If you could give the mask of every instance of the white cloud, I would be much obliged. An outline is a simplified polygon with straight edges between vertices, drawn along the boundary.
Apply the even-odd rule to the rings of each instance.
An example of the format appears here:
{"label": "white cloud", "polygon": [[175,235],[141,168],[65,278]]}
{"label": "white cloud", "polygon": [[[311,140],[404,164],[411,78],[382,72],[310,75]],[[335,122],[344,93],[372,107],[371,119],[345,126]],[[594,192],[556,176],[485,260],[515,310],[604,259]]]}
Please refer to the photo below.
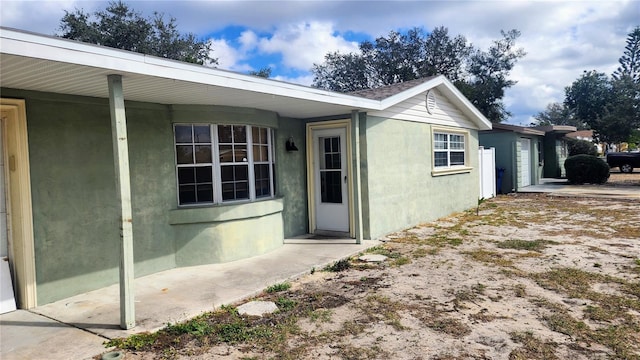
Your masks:
{"label": "white cloud", "polygon": [[[312,83],[307,72],[314,63],[322,62],[325,54],[331,51],[356,51],[358,45],[345,39],[348,32],[366,34],[374,38],[393,30],[420,27],[430,30],[437,26],[448,27],[450,35],[462,34],[477,47],[485,48],[500,37],[500,30],[518,29],[523,33],[517,44],[527,51],[527,56],[519,61],[511,77],[519,83],[507,91],[504,101],[515,116],[513,122],[527,121],[531,115],[543,110],[549,102],[562,101],[565,87],[579,77],[583,70],[596,70],[610,74],[617,66],[617,61],[624,50],[626,36],[634,26],[640,25],[640,7],[635,0],[495,1],[482,0],[428,1],[239,1],[129,1],[132,8],[146,15],[159,11],[176,18],[180,31],[206,36],[231,26],[248,29],[235,38],[220,36],[214,40],[214,56],[220,59],[220,68],[243,72],[253,69],[247,64],[259,64],[255,57],[267,57],[269,62],[281,61],[271,65],[276,79],[305,84]],[[108,1],[1,1],[0,25],[49,34],[55,33],[64,12],[80,8],[89,13],[106,8]]]}
{"label": "white cloud", "polygon": [[239,72],[246,72],[253,69],[242,61],[246,60],[246,53],[241,50],[237,49],[232,46],[224,39],[209,39],[212,46],[212,50],[211,57],[219,59],[217,67],[221,69]]}
{"label": "white cloud", "polygon": [[277,28],[271,37],[265,38],[260,38],[258,46],[261,52],[268,54],[278,53],[282,54],[284,66],[302,70],[309,70],[314,63],[321,63],[326,53],[334,51],[347,52],[357,51],[359,45],[355,42],[350,42],[346,40],[341,36],[335,34],[334,26],[330,23],[311,22],[307,23],[299,23]]}

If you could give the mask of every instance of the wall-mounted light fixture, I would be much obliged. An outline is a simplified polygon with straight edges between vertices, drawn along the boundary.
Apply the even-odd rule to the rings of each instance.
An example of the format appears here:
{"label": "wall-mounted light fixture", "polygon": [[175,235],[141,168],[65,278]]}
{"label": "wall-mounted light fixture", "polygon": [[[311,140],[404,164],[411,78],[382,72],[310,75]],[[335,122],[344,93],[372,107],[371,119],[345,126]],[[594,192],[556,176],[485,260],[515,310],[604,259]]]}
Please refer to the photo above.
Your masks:
{"label": "wall-mounted light fixture", "polygon": [[294,151],[298,151],[298,149],[295,144],[293,140],[293,137],[291,137],[287,140],[286,145],[286,151],[289,152]]}

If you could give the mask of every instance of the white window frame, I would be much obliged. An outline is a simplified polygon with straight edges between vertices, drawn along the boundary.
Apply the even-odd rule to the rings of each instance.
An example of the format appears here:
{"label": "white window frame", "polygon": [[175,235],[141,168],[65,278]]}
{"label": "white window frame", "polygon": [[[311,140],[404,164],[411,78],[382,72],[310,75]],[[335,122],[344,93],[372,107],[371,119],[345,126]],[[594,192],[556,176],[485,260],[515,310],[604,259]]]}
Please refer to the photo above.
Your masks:
{"label": "white window frame", "polygon": [[[470,157],[469,147],[470,135],[469,131],[462,129],[457,129],[433,127],[431,137],[432,176],[436,176],[469,172],[473,169],[470,165],[469,167]],[[437,153],[447,153],[447,164],[443,166],[436,166],[436,163],[435,159]],[[463,164],[451,164],[451,153],[463,153],[464,160]],[[462,149],[451,147],[452,141],[452,136],[461,136],[464,143]],[[446,135],[446,148],[436,148],[436,135]]]}
{"label": "white window frame", "polygon": [[[273,129],[265,126],[257,126],[241,124],[209,123],[174,123],[173,128],[174,161],[176,172],[176,179],[177,201],[179,207],[195,207],[211,205],[241,203],[272,199],[275,195],[274,164],[275,166],[273,143],[274,133]],[[178,155],[177,146],[181,144],[176,142],[176,126],[209,126],[211,143],[210,141],[212,159],[210,163],[200,163],[178,164]],[[180,183],[178,175],[180,168],[206,167],[211,165],[212,171],[213,201],[207,202],[198,202],[182,204],[180,198]],[[218,136],[218,126],[228,126],[228,125],[245,127],[246,134],[247,162],[230,162],[222,163],[220,160],[220,144]],[[234,165],[246,165],[248,174],[248,187],[249,197],[241,199],[223,200],[222,191],[222,166],[232,166]],[[252,128],[260,128],[268,130],[266,135],[268,160],[264,161],[254,162],[253,155],[253,147]],[[256,196],[255,177],[255,165],[268,165],[270,187],[268,195]],[[190,144],[202,145],[192,138],[192,143],[183,143]]]}

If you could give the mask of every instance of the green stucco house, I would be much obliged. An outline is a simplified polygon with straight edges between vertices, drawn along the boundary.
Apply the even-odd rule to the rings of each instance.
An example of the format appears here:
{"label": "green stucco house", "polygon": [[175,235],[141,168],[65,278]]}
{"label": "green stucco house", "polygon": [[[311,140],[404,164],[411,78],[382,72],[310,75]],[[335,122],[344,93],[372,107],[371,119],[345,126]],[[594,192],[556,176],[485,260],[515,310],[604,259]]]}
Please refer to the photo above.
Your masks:
{"label": "green stucco house", "polygon": [[9,257],[19,308],[30,308],[119,282],[124,285],[133,278],[173,268],[232,261],[269,252],[283,245],[284,239],[312,233],[352,238],[354,242],[379,238],[391,232],[475,206],[478,198],[478,131],[492,128],[490,122],[444,77],[434,77],[361,93],[343,94],[10,29],[0,29],[0,90],[2,117],[2,192],[7,194],[3,226],[3,256]]}
{"label": "green stucco house", "polygon": [[496,173],[500,168],[503,173],[495,177],[500,177],[499,192],[503,194],[518,191],[528,186],[539,184],[542,178],[560,178],[565,177],[564,162],[568,156],[568,147],[566,134],[575,131],[575,127],[559,125],[532,127],[525,127],[507,124],[493,124],[492,129],[480,131],[479,136],[479,142],[481,146],[495,148]]}
{"label": "green stucco house", "polygon": [[492,129],[479,132],[479,141],[481,146],[495,148],[496,171],[501,168],[502,173],[495,176],[500,176],[499,193],[508,193],[518,191],[527,186],[539,184],[543,169],[544,160],[542,152],[545,132],[533,128],[504,124],[493,124]]}

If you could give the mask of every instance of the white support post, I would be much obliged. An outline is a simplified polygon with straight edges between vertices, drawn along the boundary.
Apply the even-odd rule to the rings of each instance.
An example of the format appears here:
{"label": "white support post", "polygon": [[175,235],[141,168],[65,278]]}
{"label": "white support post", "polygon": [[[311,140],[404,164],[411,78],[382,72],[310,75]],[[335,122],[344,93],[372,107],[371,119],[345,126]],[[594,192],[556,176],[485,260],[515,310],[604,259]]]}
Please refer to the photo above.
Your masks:
{"label": "white support post", "polygon": [[121,75],[108,75],[108,82],[112,133],[112,137],[115,168],[117,197],[121,212],[120,241],[120,310],[120,327],[126,330],[135,327],[134,278],[133,243],[131,197],[128,149],[127,130],[122,81]]}
{"label": "white support post", "polygon": [[362,205],[362,188],[360,166],[361,168],[360,147],[360,119],[358,110],[352,110],[352,121],[354,122],[355,144],[355,151],[356,165],[355,169],[356,175],[356,201],[357,217],[356,243],[361,245],[363,238],[363,227],[362,220],[363,222]]}

